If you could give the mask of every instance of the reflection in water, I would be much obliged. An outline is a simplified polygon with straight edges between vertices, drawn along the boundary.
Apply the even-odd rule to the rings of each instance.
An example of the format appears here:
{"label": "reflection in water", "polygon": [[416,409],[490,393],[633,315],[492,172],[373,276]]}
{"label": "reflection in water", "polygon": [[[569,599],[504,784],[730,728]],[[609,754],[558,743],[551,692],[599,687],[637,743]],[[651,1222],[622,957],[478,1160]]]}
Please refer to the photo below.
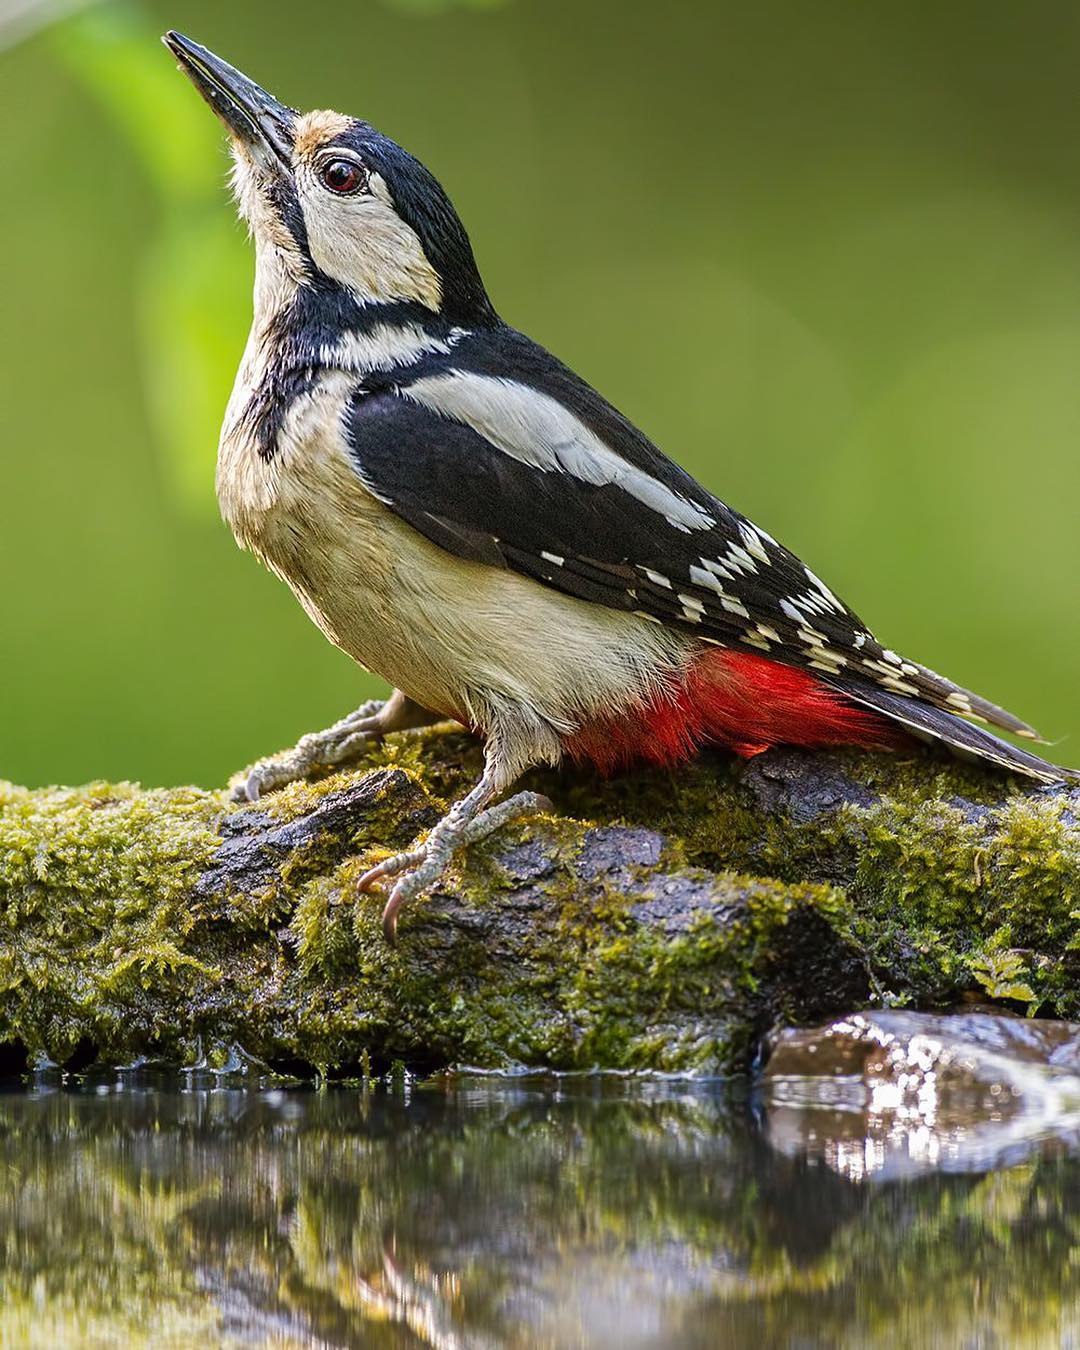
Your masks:
{"label": "reflection in water", "polygon": [[[438,1080],[401,1089],[282,1090],[110,1079],[63,1091],[41,1088],[0,1096],[0,1345],[603,1347],[1060,1345],[1080,1337],[1080,1163],[1061,1134],[1028,1130],[1021,1142],[1011,1090],[997,1122],[986,1121],[987,1079],[969,1068],[968,1115],[946,1085],[930,1118],[916,1085],[912,1118],[865,1090],[856,1102],[857,1057],[872,1059],[883,1092],[888,1045],[836,1034],[837,1055],[827,1073],[837,1099],[823,1104],[791,1074],[751,1098],[714,1086],[591,1078]],[[1003,1170],[985,1171],[989,1153],[953,1156],[954,1172],[927,1166],[963,1134],[1013,1130]],[[927,1132],[918,1174],[879,1165],[898,1152],[904,1125]],[[922,1074],[951,1075],[924,1045]]]}
{"label": "reflection in water", "polygon": [[937,1016],[902,1013],[863,1013],[840,1019],[826,1028],[788,1029],[777,1038],[763,1079],[770,1143],[787,1154],[818,1159],[851,1180],[886,1179],[932,1170],[986,1171],[1016,1164],[1055,1141],[1058,1147],[1080,1153],[1080,1028],[1070,1024],[979,1014]]}

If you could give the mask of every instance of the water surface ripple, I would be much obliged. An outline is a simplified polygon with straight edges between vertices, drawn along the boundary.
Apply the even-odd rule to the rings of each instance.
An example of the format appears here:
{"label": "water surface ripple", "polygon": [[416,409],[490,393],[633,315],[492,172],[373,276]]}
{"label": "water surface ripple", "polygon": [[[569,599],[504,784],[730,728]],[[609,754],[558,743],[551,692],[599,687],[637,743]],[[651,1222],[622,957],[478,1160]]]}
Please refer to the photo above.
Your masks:
{"label": "water surface ripple", "polygon": [[771,1062],[757,1086],[601,1077],[445,1076],[430,1081],[313,1090],[202,1075],[92,1074],[74,1083],[39,1080],[0,1094],[0,1346],[653,1347],[1080,1346],[1080,1029],[979,1015],[947,1020],[899,1013],[863,1015],[776,1038]]}

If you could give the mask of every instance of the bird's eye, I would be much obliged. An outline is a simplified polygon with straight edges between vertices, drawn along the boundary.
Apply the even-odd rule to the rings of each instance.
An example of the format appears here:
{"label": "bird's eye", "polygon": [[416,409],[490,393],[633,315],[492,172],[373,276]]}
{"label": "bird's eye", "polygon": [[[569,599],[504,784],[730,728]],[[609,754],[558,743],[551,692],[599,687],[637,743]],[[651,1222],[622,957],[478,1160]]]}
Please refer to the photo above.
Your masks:
{"label": "bird's eye", "polygon": [[339,195],[352,195],[362,190],[367,184],[367,174],[363,167],[351,159],[331,159],[320,168],[320,178],[326,188]]}

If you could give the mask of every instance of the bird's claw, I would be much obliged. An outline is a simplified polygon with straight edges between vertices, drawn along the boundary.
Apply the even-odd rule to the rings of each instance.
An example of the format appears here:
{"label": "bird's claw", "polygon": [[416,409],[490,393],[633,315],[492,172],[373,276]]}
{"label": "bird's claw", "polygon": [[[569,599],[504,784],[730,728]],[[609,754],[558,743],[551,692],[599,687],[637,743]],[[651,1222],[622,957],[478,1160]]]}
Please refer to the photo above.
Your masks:
{"label": "bird's claw", "polygon": [[385,730],[378,717],[384,705],[377,700],[365,704],[326,730],[303,735],[293,748],[277,758],[260,761],[231,789],[230,798],[236,802],[256,803],[265,793],[359,756],[368,744],[381,738]]}
{"label": "bird's claw", "polygon": [[390,945],[396,945],[397,914],[404,905],[428,883],[423,876],[412,886],[408,885],[418,874],[428,856],[428,848],[422,847],[412,851],[391,856],[368,870],[361,876],[356,885],[358,894],[381,894],[384,888],[379,884],[382,880],[416,867],[419,872],[413,872],[399,880],[393,887],[383,909],[381,922],[384,935]]}
{"label": "bird's claw", "polygon": [[390,946],[397,946],[397,922],[398,914],[409,898],[402,890],[404,880],[395,885],[384,907],[381,919],[381,926],[384,938]]}
{"label": "bird's claw", "polygon": [[259,800],[262,792],[263,777],[259,770],[253,770],[243,781],[233,789],[233,800],[255,803]]}
{"label": "bird's claw", "polygon": [[285,758],[258,762],[240,781],[233,785],[229,798],[234,802],[257,803],[262,795],[305,775]]}
{"label": "bird's claw", "polygon": [[384,906],[381,921],[384,936],[390,945],[396,945],[398,915],[403,907],[438,881],[458,849],[485,839],[503,825],[525,814],[554,811],[550,798],[534,792],[523,792],[469,819],[456,818],[453,812],[436,826],[425,844],[416,849],[392,855],[364,872],[356,884],[358,894],[380,893],[382,888],[377,884],[384,879],[404,873],[395,883]]}
{"label": "bird's claw", "polygon": [[230,799],[235,802],[246,803],[256,803],[264,793],[285,785],[314,771],[317,766],[309,761],[302,765],[292,762],[288,756],[277,760],[260,761],[238,782],[231,788]]}

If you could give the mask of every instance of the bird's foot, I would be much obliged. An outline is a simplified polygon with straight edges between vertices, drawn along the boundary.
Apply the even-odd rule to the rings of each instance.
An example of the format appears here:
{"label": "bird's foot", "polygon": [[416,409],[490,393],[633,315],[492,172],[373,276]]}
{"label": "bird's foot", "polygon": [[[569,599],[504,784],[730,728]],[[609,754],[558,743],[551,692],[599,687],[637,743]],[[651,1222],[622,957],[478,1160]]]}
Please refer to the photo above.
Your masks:
{"label": "bird's foot", "polygon": [[430,724],[439,718],[396,690],[388,700],[370,700],[325,730],[304,735],[292,749],[275,758],[259,761],[232,787],[231,796],[234,801],[257,802],[262,794],[307,777],[317,771],[343,764],[359,758],[366,748],[391,732]]}
{"label": "bird's foot", "polygon": [[366,872],[356,885],[360,894],[374,890],[380,880],[405,873],[394,885],[383,910],[382,923],[384,934],[390,943],[395,943],[397,918],[403,907],[440,879],[457,850],[485,839],[505,824],[524,815],[554,810],[551,800],[539,793],[523,791],[473,816],[452,809],[432,830],[425,844],[416,849],[393,855]]}

